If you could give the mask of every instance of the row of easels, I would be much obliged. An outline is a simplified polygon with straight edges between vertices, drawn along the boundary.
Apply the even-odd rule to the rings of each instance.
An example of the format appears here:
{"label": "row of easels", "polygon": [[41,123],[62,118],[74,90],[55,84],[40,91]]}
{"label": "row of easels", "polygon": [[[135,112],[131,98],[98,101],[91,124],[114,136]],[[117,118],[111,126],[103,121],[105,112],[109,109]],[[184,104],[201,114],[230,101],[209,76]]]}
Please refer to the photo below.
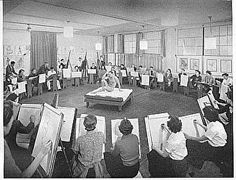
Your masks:
{"label": "row of easels", "polygon": [[[169,119],[169,114],[167,113],[163,113],[159,114],[156,114],[145,117],[145,121],[149,148],[150,152],[153,146],[154,148],[162,150],[165,145],[166,141],[167,140],[170,133],[167,127],[167,122]],[[191,115],[179,117],[182,123],[182,131],[187,134],[195,137],[197,136],[197,132],[193,122],[195,119],[198,123],[202,124],[202,119],[200,114],[196,113]],[[200,127],[198,127],[198,131],[200,136],[204,134],[204,129]]]}

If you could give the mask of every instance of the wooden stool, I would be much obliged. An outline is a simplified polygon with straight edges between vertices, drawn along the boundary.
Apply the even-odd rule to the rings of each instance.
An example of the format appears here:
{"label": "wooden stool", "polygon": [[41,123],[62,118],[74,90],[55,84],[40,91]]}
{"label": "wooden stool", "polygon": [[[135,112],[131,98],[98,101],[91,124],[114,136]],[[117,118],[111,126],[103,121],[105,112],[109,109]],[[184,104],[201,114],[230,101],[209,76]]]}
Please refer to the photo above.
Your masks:
{"label": "wooden stool", "polygon": [[178,92],[178,79],[176,78],[174,78],[173,85],[173,92]]}
{"label": "wooden stool", "polygon": [[28,98],[32,97],[32,80],[27,80],[27,96]]}
{"label": "wooden stool", "polygon": [[57,91],[58,90],[57,85],[57,75],[55,75],[57,74],[53,75],[53,79],[52,84],[53,87],[52,88],[53,91]]}
{"label": "wooden stool", "polygon": [[41,84],[38,84],[38,95],[41,95],[43,92],[43,83],[39,83]]}

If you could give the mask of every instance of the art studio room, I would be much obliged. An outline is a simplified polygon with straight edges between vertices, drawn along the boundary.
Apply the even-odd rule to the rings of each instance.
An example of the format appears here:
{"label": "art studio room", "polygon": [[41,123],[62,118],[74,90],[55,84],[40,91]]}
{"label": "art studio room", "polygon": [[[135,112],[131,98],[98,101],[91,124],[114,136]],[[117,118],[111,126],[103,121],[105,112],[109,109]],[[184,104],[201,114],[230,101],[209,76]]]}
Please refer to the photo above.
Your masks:
{"label": "art studio room", "polygon": [[2,0],[1,4],[2,8],[2,55],[3,61],[1,71],[3,93],[2,100],[3,127],[4,161],[2,169],[2,178],[17,178],[21,177],[36,178],[234,178],[233,97],[233,21],[233,0],[227,0],[30,0]]}

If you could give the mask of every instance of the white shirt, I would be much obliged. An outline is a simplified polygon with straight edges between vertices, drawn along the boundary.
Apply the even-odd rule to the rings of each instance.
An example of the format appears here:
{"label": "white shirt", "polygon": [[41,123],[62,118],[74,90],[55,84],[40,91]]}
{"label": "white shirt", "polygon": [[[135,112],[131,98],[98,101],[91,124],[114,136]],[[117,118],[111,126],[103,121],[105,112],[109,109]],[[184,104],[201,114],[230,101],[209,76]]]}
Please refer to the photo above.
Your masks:
{"label": "white shirt", "polygon": [[48,70],[47,76],[49,77],[54,74],[56,74],[56,71],[54,69],[52,73],[51,69],[49,72]]}
{"label": "white shirt", "polygon": [[214,122],[210,122],[208,125],[207,123],[207,130],[204,135],[208,138],[208,142],[211,146],[216,147],[223,146],[225,145],[227,141],[226,142],[227,138],[227,135],[225,130],[223,124],[218,121]]}
{"label": "white shirt", "polygon": [[222,85],[229,86],[229,84],[233,85],[233,81],[232,78],[228,78],[227,81],[225,78],[222,82]]}
{"label": "white shirt", "polygon": [[182,131],[175,133],[171,133],[171,134],[168,139],[166,143],[166,145],[165,149],[169,154],[170,158],[174,160],[183,160],[187,155],[188,154],[186,144],[186,140],[184,135]]}

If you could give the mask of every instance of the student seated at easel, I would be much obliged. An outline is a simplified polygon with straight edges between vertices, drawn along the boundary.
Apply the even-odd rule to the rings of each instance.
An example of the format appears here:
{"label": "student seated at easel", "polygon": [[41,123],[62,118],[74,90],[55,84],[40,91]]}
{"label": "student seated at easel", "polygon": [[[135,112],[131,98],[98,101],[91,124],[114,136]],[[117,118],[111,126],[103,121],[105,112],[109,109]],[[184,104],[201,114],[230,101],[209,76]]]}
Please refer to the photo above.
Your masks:
{"label": "student seated at easel", "polygon": [[[7,178],[27,177],[32,177],[39,165],[45,156],[46,155],[50,152],[52,144],[53,143],[49,142],[48,143],[44,145],[39,153],[30,165],[22,172],[18,166],[17,166],[7,142],[4,139],[4,177]],[[4,104],[4,110],[3,108],[4,114],[3,112],[4,118],[3,116],[4,128],[4,137],[6,137],[9,133],[11,130],[14,119],[13,116],[13,110],[10,104]],[[19,154],[18,152],[18,156],[21,156],[20,152]]]}
{"label": "student seated at easel", "polygon": [[163,123],[162,127],[164,131],[165,129],[168,133],[166,138],[167,140],[164,146],[164,142],[161,147],[163,148],[161,150],[157,147],[152,147],[153,150],[147,154],[149,165],[149,171],[151,175],[151,177],[185,177],[188,169],[187,160],[186,162],[186,157],[188,153],[186,145],[186,140],[183,132],[182,131],[182,123],[180,119],[179,121],[179,118],[174,116],[170,116],[169,119],[170,119],[167,123],[167,128]]}
{"label": "student seated at easel", "polygon": [[168,92],[168,90],[171,91],[172,91],[173,87],[173,81],[174,79],[172,74],[171,69],[167,69],[167,70],[164,76],[165,88]]}
{"label": "student seated at easel", "polygon": [[[203,110],[204,116],[210,123],[207,124],[207,126],[200,124],[196,121],[193,122],[195,126],[196,132],[197,137],[193,137],[188,135],[189,134],[185,134],[185,136],[187,140],[187,146],[189,154],[189,163],[192,163],[193,166],[197,166],[201,167],[204,161],[210,161],[214,162],[218,165],[225,157],[227,153],[223,153],[224,151],[224,146],[226,145],[227,141],[227,135],[223,125],[220,121],[219,119],[219,115],[216,109],[215,109],[211,106],[206,106]],[[203,128],[205,131],[204,135],[200,137],[199,135],[198,128]]]}
{"label": "student seated at easel", "polygon": [[137,136],[133,134],[132,135],[133,126],[129,120],[125,119],[123,119],[120,124],[119,127],[120,132],[123,134],[120,140],[117,140],[115,144],[114,148],[111,148],[112,152],[105,152],[104,154],[104,158],[106,165],[107,170],[111,177],[120,178],[132,178],[136,176],[139,170],[139,141]]}
{"label": "student seated at easel", "polygon": [[74,159],[72,170],[73,168],[73,177],[79,177],[83,178],[90,177],[103,177],[103,169],[101,163],[100,163],[102,159],[103,144],[105,144],[105,138],[103,133],[101,132],[96,131],[97,120],[96,116],[92,115],[89,115],[84,118],[84,123],[85,129],[87,132],[85,135],[81,136],[76,139],[76,143],[73,149],[75,151],[76,155],[75,160]]}
{"label": "student seated at easel", "polygon": [[[55,70],[54,71],[54,67],[52,67],[51,67],[49,72],[48,70],[47,77],[47,87],[49,92],[51,89],[51,83],[53,79],[52,80],[52,75],[56,74],[55,75],[57,74]],[[57,80],[57,87],[59,91],[61,88],[59,80]]]}
{"label": "student seated at easel", "polygon": [[[5,136],[5,139],[11,151],[13,158],[14,158],[17,165],[21,170],[24,169],[30,164],[31,160],[31,153],[25,149],[17,145],[16,140],[17,133],[28,134],[34,129],[35,116],[32,115],[30,118],[30,123],[26,126],[25,126],[18,120],[14,120],[12,124],[11,130],[9,131],[8,135]],[[8,106],[9,105],[13,110],[13,102],[11,101],[6,101],[5,100],[4,105]]]}
{"label": "student seated at easel", "polygon": [[155,77],[156,73],[153,68],[153,66],[150,66],[150,68],[148,72],[149,77],[150,81],[149,79],[150,83],[150,88],[153,88],[154,86],[155,79],[156,75]]}
{"label": "student seated at easel", "polygon": [[201,72],[199,70],[195,70],[195,74],[190,77],[190,88],[194,89],[198,89],[199,88],[198,83],[202,81]]}

